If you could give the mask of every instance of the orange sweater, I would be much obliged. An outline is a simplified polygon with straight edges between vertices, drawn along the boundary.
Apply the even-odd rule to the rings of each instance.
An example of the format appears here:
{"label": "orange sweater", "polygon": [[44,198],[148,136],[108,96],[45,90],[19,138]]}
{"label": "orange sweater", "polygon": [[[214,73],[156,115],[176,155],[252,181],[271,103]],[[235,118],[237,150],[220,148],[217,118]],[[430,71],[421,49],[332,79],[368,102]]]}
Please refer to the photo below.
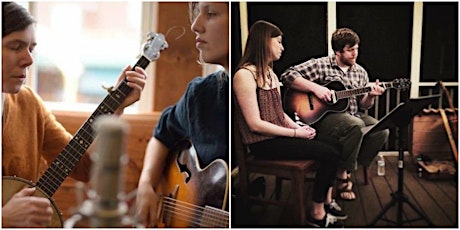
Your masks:
{"label": "orange sweater", "polygon": [[[24,85],[18,94],[6,94],[4,106],[4,120],[2,140],[2,168],[3,176],[17,176],[31,181],[36,183],[39,178],[40,163],[42,158],[49,164],[57,157],[69,142],[72,137],[56,119],[54,115],[45,107],[40,97],[29,88]],[[89,154],[85,153],[75,168],[70,176],[78,180],[87,182],[90,178],[91,161]]]}

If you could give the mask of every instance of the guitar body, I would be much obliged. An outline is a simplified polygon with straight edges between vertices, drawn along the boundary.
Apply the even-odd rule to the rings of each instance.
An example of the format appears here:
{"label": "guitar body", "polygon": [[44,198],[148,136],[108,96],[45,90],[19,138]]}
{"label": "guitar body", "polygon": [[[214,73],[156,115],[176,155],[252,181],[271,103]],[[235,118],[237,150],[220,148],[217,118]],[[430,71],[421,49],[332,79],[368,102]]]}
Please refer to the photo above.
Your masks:
{"label": "guitar body", "polygon": [[[223,225],[228,227],[228,213],[224,210],[227,204],[228,190],[228,167],[225,161],[219,159],[214,161],[203,169],[200,168],[196,152],[193,146],[170,155],[164,174],[157,188],[155,189],[157,193],[161,193],[163,197],[160,207],[163,211],[160,211],[159,226],[172,227],[195,227],[199,226],[214,227]],[[218,216],[226,217],[226,221],[217,220],[207,221],[207,216],[206,210],[209,205],[213,217]]]}
{"label": "guitar body", "polygon": [[[7,176],[2,176],[2,206],[8,202],[12,197],[15,194],[24,188],[29,187],[36,187],[33,183],[29,181],[19,177]],[[36,189],[33,195],[38,197],[42,197],[46,198],[50,200],[53,211],[52,220],[50,224],[45,227],[59,228],[63,228],[63,222],[62,215],[59,210],[54,200],[46,195],[47,194],[38,187]]]}
{"label": "guitar body", "polygon": [[[284,97],[284,101],[285,109],[288,114],[292,114],[297,113],[297,114],[301,121],[309,125],[313,124],[320,120],[326,113],[331,112],[343,112],[348,108],[349,104],[349,99],[345,98],[341,100],[337,100],[336,102],[325,102],[320,99],[312,93],[307,93],[292,89],[288,89],[285,93]],[[323,85],[332,90],[341,91],[346,89],[344,85],[338,81],[333,81]]]}
{"label": "guitar body", "polygon": [[448,119],[444,109],[440,109],[442,120],[443,118],[443,123],[449,139],[449,143],[450,143],[453,155],[456,164],[458,164],[458,153],[456,141],[454,141],[458,139],[458,122],[457,111],[454,106],[452,98],[449,92],[445,86],[442,81],[438,81],[438,83],[441,87],[446,97],[447,97],[449,106],[452,111],[452,115],[451,119]]}
{"label": "guitar body", "polygon": [[[315,123],[319,120],[326,114],[329,112],[343,112],[349,107],[349,98],[353,96],[360,95],[370,92],[373,89],[369,86],[361,88],[351,89],[346,89],[344,85],[339,81],[331,81],[323,86],[331,90],[331,101],[327,102],[322,101],[312,93],[301,92],[293,89],[289,89],[285,92],[284,99],[285,110],[288,114],[292,114],[296,113],[302,122],[310,125]],[[396,79],[391,82],[387,82],[379,83],[379,86],[385,89],[389,88],[404,89],[410,88],[411,82],[407,79]]]}

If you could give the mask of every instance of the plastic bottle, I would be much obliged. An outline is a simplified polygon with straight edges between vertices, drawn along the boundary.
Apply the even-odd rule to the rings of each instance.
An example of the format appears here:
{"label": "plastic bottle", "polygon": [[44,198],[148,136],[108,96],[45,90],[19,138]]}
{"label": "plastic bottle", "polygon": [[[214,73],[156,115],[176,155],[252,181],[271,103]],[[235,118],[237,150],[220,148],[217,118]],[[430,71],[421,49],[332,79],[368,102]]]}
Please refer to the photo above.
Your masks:
{"label": "plastic bottle", "polygon": [[385,174],[385,161],[383,155],[379,154],[378,156],[377,167],[378,165],[377,170],[377,175],[380,176],[384,176]]}
{"label": "plastic bottle", "polygon": [[421,178],[422,178],[423,174],[423,170],[421,166],[421,162],[423,162],[423,160],[422,155],[418,155],[420,156],[417,156],[416,161],[417,159],[418,173],[418,177]]}

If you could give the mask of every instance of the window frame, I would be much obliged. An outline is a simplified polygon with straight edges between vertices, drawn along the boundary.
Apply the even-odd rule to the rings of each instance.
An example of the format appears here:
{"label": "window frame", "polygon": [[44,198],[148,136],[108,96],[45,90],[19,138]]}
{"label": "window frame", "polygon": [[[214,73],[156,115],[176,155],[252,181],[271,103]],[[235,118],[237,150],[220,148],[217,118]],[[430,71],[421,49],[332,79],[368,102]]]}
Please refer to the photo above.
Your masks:
{"label": "window frame", "polygon": [[[141,99],[137,102],[137,108],[131,107],[126,107],[124,113],[131,114],[140,114],[153,112],[154,104],[153,106],[154,100],[153,96],[154,88],[156,63],[152,62],[145,70],[148,76],[149,76],[146,81],[146,86],[142,92]],[[157,30],[158,6],[159,2],[142,2],[141,11],[141,34],[146,35],[150,32]],[[58,102],[44,101],[44,104],[52,111],[66,111],[87,112],[91,112],[95,110],[99,104],[72,102]],[[27,79],[25,84],[31,87],[35,90],[37,89],[37,70],[36,61],[29,69],[29,76]],[[24,6],[28,5],[29,12],[34,16],[36,16],[36,12],[35,10],[37,2],[21,2]],[[145,36],[139,41],[139,50],[145,41]],[[133,65],[136,63],[126,63],[126,65]],[[101,103],[104,98],[103,96],[100,100]],[[119,76],[114,76],[114,81],[117,77]]]}

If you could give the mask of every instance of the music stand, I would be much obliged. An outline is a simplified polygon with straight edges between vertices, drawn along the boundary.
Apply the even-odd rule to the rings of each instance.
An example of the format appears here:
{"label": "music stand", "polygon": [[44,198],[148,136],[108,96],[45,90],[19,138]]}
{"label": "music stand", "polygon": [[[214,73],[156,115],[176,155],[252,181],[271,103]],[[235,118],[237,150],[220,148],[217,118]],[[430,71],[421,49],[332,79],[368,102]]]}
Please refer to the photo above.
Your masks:
{"label": "music stand", "polygon": [[[400,226],[403,223],[402,218],[402,206],[404,202],[408,204],[421,218],[404,221],[407,222],[411,222],[416,220],[423,219],[431,226],[434,224],[413,204],[409,201],[407,197],[403,192],[403,174],[404,164],[403,135],[403,130],[407,131],[408,125],[414,116],[420,112],[426,107],[440,97],[440,94],[436,95],[428,96],[410,99],[405,102],[401,103],[397,106],[389,113],[382,118],[379,122],[372,126],[368,127],[362,129],[364,135],[386,129],[399,127],[399,148],[398,171],[398,191],[391,193],[392,199],[382,210],[370,224],[371,226],[375,225],[378,220],[381,219],[386,221],[395,223]],[[397,220],[396,222],[383,218],[383,216],[392,206],[397,204]]]}

